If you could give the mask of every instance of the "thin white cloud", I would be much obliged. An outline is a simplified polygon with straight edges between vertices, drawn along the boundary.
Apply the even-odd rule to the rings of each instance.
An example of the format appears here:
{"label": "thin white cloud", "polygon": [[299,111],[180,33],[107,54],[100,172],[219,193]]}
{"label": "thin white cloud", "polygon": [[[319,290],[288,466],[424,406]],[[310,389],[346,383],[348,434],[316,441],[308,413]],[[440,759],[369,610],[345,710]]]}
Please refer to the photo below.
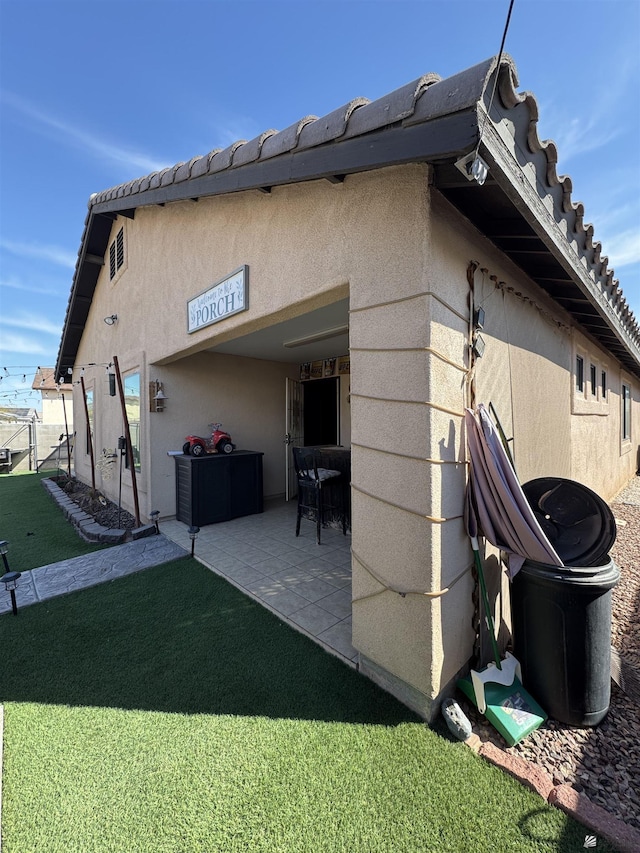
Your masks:
{"label": "thin white cloud", "polygon": [[81,149],[102,162],[106,160],[130,170],[139,170],[146,174],[161,169],[170,164],[161,162],[146,154],[108,141],[51,115],[23,98],[11,93],[4,92],[1,99],[18,112],[32,120],[39,132],[51,135],[65,143]]}
{"label": "thin white cloud", "polygon": [[225,148],[240,140],[251,140],[262,132],[263,128],[259,129],[253,119],[245,117],[237,117],[232,119],[226,120],[213,124],[212,129],[212,138],[215,143],[209,146],[209,150],[216,148]]}
{"label": "thin white cloud", "polygon": [[16,354],[45,355],[49,353],[48,349],[42,345],[41,341],[35,337],[3,333],[0,344],[0,363],[4,358],[5,354],[12,353]]}
{"label": "thin white cloud", "polygon": [[569,109],[552,98],[540,106],[541,126],[539,130],[540,137],[544,138],[547,128],[553,128],[552,137],[558,149],[560,175],[566,163],[580,155],[605,147],[623,132],[624,121],[618,119],[619,114],[625,114],[636,96],[636,84],[638,69],[637,47],[633,38],[629,44],[629,50],[619,44],[616,53],[617,61],[608,65],[606,75],[596,79],[596,85],[584,90],[584,96],[573,98]]}
{"label": "thin white cloud", "polygon": [[69,292],[70,285],[66,284],[58,288],[49,288],[28,284],[15,277],[5,278],[0,279],[0,291],[3,289],[12,289],[25,293],[48,296],[59,297],[63,294]]}
{"label": "thin white cloud", "polygon": [[0,317],[0,325],[23,330],[36,332],[53,335],[60,336],[62,329],[61,325],[53,322],[47,318],[43,317],[32,316],[25,313],[25,314],[8,317],[4,316]]}
{"label": "thin white cloud", "polygon": [[[609,236],[606,242],[606,253],[609,257],[610,263],[616,270],[633,264],[640,263],[640,232],[636,229],[627,229],[629,230]],[[603,242],[603,251],[605,251],[605,245]]]}
{"label": "thin white cloud", "polygon": [[601,116],[591,115],[586,121],[582,118],[573,118],[564,124],[558,123],[560,130],[556,132],[554,140],[558,148],[559,160],[564,163],[580,155],[602,148],[614,140],[620,133],[619,128],[604,126],[601,120]]}
{"label": "thin white cloud", "polygon": [[0,247],[14,255],[45,260],[74,270],[78,256],[59,247],[46,245],[38,243],[28,243],[13,241],[2,239],[0,242]]}

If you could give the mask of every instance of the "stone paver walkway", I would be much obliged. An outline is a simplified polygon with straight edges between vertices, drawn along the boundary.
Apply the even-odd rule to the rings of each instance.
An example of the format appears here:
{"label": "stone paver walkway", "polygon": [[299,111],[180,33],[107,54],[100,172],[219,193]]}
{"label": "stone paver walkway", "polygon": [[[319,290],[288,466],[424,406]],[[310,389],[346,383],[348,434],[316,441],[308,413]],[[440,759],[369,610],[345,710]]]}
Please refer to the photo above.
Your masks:
{"label": "stone paver walkway", "polygon": [[[112,547],[86,555],[62,561],[31,570],[22,572],[15,591],[18,610],[22,607],[131,574],[147,568],[187,556],[187,551],[163,535],[159,534]],[[10,594],[0,583],[0,614],[12,611]]]}

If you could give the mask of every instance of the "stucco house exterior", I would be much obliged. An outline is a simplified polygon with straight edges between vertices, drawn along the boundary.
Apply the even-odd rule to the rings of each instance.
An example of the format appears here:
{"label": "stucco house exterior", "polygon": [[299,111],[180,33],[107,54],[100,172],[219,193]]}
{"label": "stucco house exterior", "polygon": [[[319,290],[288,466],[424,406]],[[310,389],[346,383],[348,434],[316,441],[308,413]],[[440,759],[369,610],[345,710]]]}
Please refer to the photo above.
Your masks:
{"label": "stucco house exterior", "polygon": [[[206,432],[208,422],[221,420],[239,447],[263,452],[265,499],[287,492],[287,387],[293,396],[309,365],[328,363],[336,401],[336,430],[310,443],[335,443],[351,449],[353,644],[360,654],[360,669],[428,718],[471,656],[474,638],[472,556],[462,517],[467,467],[463,419],[464,407],[491,403],[509,437],[520,481],[549,475],[579,480],[609,500],[636,471],[640,428],[640,331],[567,178],[557,177],[555,145],[538,140],[536,99],[520,92],[513,61],[491,59],[447,79],[429,74],[371,103],[360,98],[321,118],[312,117],[91,196],[56,366],[56,375],[83,384],[91,399],[95,447],[113,449],[122,431],[122,411],[108,389],[115,356],[123,376],[129,417],[134,425],[141,516],[158,509],[163,519],[175,516],[175,460],[167,453],[180,450],[185,435]],[[79,437],[75,449],[75,475],[91,483],[89,450]],[[81,394],[74,395],[74,421],[80,437],[86,420]],[[132,509],[131,471],[123,472],[123,504]],[[99,482],[98,487],[115,498],[116,480]],[[159,389],[167,398],[161,407],[154,399]]]}

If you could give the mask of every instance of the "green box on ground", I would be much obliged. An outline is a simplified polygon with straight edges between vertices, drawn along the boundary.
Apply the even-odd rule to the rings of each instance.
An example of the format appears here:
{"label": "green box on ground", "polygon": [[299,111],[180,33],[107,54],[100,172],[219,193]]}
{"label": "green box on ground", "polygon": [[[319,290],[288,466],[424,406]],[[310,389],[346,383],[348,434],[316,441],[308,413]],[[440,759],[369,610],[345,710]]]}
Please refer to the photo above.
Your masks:
{"label": "green box on ground", "polygon": [[[537,729],[548,718],[545,712],[523,687],[517,677],[511,685],[503,685],[489,682],[485,683],[485,695],[487,706],[485,712],[486,718],[503,737],[509,746],[513,746]],[[477,705],[471,678],[468,676],[457,681],[457,686],[474,705]]]}

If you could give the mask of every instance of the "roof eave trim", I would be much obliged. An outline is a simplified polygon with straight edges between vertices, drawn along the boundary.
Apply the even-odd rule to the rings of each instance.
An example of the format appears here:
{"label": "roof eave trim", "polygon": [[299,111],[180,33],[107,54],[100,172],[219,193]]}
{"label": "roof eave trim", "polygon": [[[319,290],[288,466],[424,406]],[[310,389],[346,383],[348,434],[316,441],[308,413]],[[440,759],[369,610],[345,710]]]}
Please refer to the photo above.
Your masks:
{"label": "roof eave trim", "polygon": [[621,321],[604,291],[594,279],[565,235],[559,228],[553,215],[505,147],[491,122],[486,122],[480,148],[481,156],[487,160],[492,178],[498,184],[520,213],[537,234],[583,294],[595,308],[620,343],[638,366],[638,372],[640,376],[640,348]]}

